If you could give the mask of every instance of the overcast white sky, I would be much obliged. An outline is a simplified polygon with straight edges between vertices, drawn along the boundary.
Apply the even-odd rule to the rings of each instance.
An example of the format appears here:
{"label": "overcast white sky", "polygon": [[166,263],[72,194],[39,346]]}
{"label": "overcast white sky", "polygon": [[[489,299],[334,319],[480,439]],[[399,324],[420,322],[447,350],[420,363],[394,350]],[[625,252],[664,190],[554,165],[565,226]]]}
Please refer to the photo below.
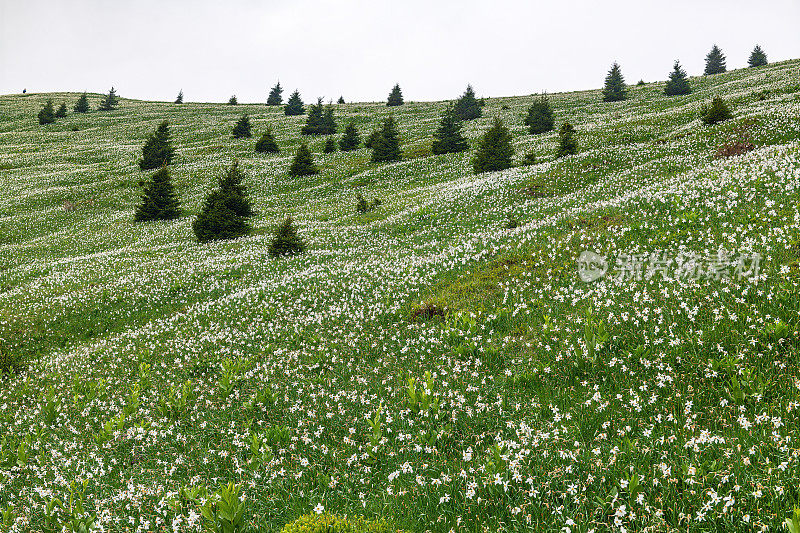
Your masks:
{"label": "overcast white sky", "polygon": [[305,101],[320,96],[357,101],[384,100],[395,81],[400,83],[407,100],[434,100],[454,98],[471,82],[481,96],[523,95],[546,90],[551,92],[599,87],[611,62],[619,61],[628,82],[665,80],[675,58],[692,74],[701,74],[705,55],[715,42],[727,55],[729,68],[743,67],[756,42],[766,50],[770,61],[800,58],[800,0],[554,0],[550,2],[498,0],[224,0],[0,0],[0,95],[19,92],[74,91],[106,92],[112,84],[123,97],[171,101],[182,88],[187,101],[226,101],[234,92],[241,102],[264,102],[269,89],[279,78],[287,93],[298,87]]}

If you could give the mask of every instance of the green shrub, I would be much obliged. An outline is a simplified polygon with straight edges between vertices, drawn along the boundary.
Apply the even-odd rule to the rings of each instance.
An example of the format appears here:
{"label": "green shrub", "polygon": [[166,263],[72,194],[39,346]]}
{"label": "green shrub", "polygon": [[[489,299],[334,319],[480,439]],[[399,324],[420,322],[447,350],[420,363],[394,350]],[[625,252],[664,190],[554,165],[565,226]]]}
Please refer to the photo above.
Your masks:
{"label": "green shrub", "polygon": [[314,161],[312,155],[306,144],[302,142],[289,169],[289,176],[296,177],[317,174],[320,172]]}
{"label": "green shrub", "polygon": [[248,115],[244,114],[237,122],[234,127],[232,132],[234,138],[247,138],[251,137],[251,126]]}
{"label": "green shrub", "polygon": [[135,215],[135,221],[167,220],[178,218],[181,212],[179,205],[179,201],[175,193],[168,168],[164,166],[153,174],[148,182],[145,184],[141,202],[136,208]]}
{"label": "green shrub", "polygon": [[285,525],[281,533],[389,533],[395,531],[383,520],[379,520],[369,521],[361,517],[346,518],[335,515],[325,514],[307,514],[302,516],[293,522]]}
{"label": "green shrub", "polygon": [[445,112],[441,119],[440,124],[434,135],[434,140],[432,146],[432,153],[437,154],[458,153],[469,149],[469,144],[461,132],[461,125],[459,119],[457,118],[453,107],[449,107]]}
{"label": "green shrub", "polygon": [[271,89],[267,99],[267,106],[278,106],[282,104],[282,95],[283,89],[279,82]]}
{"label": "green shrub", "polygon": [[339,147],[341,151],[351,151],[357,149],[360,144],[360,137],[357,129],[354,123],[350,122],[345,128],[344,134],[339,142]]}
{"label": "green shrub", "polygon": [[156,130],[148,139],[144,145],[142,150],[143,156],[139,162],[140,170],[146,170],[156,169],[171,163],[174,153],[171,143],[168,123],[166,120],[158,125]]}
{"label": "green shrub", "polygon": [[277,153],[281,152],[270,129],[266,130],[257,142],[255,146],[255,151],[258,153]]}
{"label": "green shrub", "polygon": [[477,100],[473,89],[471,85],[468,85],[464,93],[455,103],[453,107],[453,114],[457,120],[461,121],[472,120],[478,118],[482,115],[482,110],[480,104]]}
{"label": "green shrub", "polygon": [[575,130],[570,123],[565,122],[562,126],[559,133],[559,146],[557,150],[556,157],[561,157],[578,153],[578,144],[574,137]]}
{"label": "green shrub", "polygon": [[89,111],[89,107],[87,94],[85,91],[79,98],[76,103],[73,109],[75,113],[86,113]]}
{"label": "green shrub", "polygon": [[371,147],[373,151],[371,161],[376,163],[381,162],[389,162],[401,160],[401,154],[399,140],[399,135],[396,123],[393,116],[391,114],[384,122],[383,126],[379,133],[371,142]]}
{"label": "green shrub", "polygon": [[328,137],[324,146],[323,152],[326,153],[332,153],[336,152],[336,144],[335,140],[331,137]]}
{"label": "green shrub", "polygon": [[284,221],[277,229],[269,246],[268,253],[273,257],[297,255],[305,251],[305,245],[302,240],[297,234],[297,229],[291,216],[289,216]]}
{"label": "green shrub", "polygon": [[704,106],[700,111],[701,120],[707,125],[714,125],[720,122],[733,118],[733,115],[730,109],[721,97],[715,97],[709,107]]}
{"label": "green shrub", "polygon": [[113,86],[107,95],[103,99],[99,105],[98,110],[103,111],[110,111],[115,109],[119,104],[119,98],[116,93],[116,92]]}
{"label": "green shrub", "polygon": [[304,114],[305,110],[303,102],[301,98],[298,90],[295,90],[290,96],[289,100],[284,108],[284,112],[286,116],[295,116]]}
{"label": "green shrub", "polygon": [[524,124],[528,127],[531,134],[539,134],[548,132],[553,130],[555,121],[553,111],[545,94],[540,99],[536,101],[530,106],[524,119]]}
{"label": "green shrub", "polygon": [[606,102],[613,102],[625,100],[627,98],[625,82],[619,64],[615,62],[609,71],[605,80],[605,85],[603,91],[603,100]]}
{"label": "green shrub", "polygon": [[48,99],[43,107],[38,114],[38,120],[40,125],[50,124],[55,122],[55,112],[53,107],[53,103],[52,99]]}
{"label": "green shrub", "polygon": [[396,106],[403,105],[404,102],[401,89],[398,83],[393,88],[387,100],[387,106]]}
{"label": "green shrub", "polygon": [[493,125],[483,136],[479,142],[477,151],[473,161],[473,166],[476,173],[491,171],[496,171],[506,169],[512,166],[512,158],[514,154],[511,134],[500,119],[496,117]]}

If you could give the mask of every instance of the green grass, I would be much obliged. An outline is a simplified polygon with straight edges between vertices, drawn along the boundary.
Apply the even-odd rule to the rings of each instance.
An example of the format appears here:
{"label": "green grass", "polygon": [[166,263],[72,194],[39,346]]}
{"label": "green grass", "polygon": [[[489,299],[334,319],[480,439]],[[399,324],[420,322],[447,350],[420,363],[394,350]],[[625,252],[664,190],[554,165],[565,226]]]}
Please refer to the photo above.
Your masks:
{"label": "green grass", "polygon": [[[325,514],[360,518],[408,531],[675,531],[776,531],[800,504],[800,417],[800,90],[800,61],[692,79],[693,95],[666,98],[659,83],[630,88],[628,101],[603,104],[599,90],[549,95],[558,122],[571,121],[582,152],[556,161],[557,133],[530,136],[521,120],[535,96],[487,99],[482,118],[463,125],[472,146],[498,115],[513,131],[517,162],[531,150],[539,163],[481,175],[472,174],[471,153],[429,156],[430,142],[447,102],[336,105],[340,130],[352,119],[364,138],[394,112],[407,159],[391,165],[372,165],[367,149],[323,155],[324,138],[312,138],[309,146],[322,172],[302,179],[286,175],[305,120],[262,105],[174,104],[124,100],[116,112],[70,115],[49,126],[37,125],[36,113],[47,98],[73,105],[76,93],[0,96],[0,360],[24,361],[25,370],[3,375],[0,391],[0,508],[7,511],[0,530],[47,531],[54,498],[67,502],[57,518],[97,522],[107,531],[193,530],[225,506],[239,510],[250,531],[276,531],[323,506]],[[218,174],[238,159],[256,209],[252,236],[200,246],[192,239],[191,220]],[[132,216],[143,174],[136,164],[147,137],[164,118],[170,122],[177,154],[171,172],[186,215],[172,222],[134,224]],[[613,279],[626,255],[708,259],[722,247],[731,252],[726,264],[733,271],[739,254],[763,256],[758,279],[668,279],[657,273],[640,279]],[[309,252],[275,261],[267,253],[271,233],[288,213],[296,219]],[[609,274],[591,284],[579,280],[577,258],[587,249],[609,258]],[[702,125],[697,112],[716,94],[734,109],[735,119],[710,128]],[[719,161],[713,155],[747,123],[755,151]],[[270,126],[282,153],[255,154],[254,141]],[[250,115],[254,138],[233,140],[230,129],[244,111]],[[383,203],[365,215],[355,212],[357,194]],[[415,318],[415,310],[426,304],[442,309],[442,315]]]}

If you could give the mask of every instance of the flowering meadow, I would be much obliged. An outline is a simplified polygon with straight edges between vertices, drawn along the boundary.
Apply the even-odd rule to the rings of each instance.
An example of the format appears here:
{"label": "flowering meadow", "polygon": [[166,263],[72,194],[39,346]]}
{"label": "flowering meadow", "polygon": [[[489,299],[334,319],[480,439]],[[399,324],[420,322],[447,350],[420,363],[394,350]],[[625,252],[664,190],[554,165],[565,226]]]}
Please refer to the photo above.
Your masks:
{"label": "flowering meadow", "polygon": [[[77,94],[0,96],[0,356],[25,362],[0,381],[0,531],[90,531],[201,531],[231,509],[246,531],[276,531],[309,512],[381,520],[402,531],[692,532],[781,531],[800,498],[800,60],[692,79],[692,95],[666,98],[661,82],[629,88],[629,100],[604,104],[599,90],[549,95],[558,123],[573,123],[581,152],[556,160],[557,132],[530,136],[522,118],[536,96],[487,99],[482,118],[464,124],[464,133],[473,144],[498,115],[513,132],[516,162],[533,150],[538,163],[485,174],[473,173],[470,152],[433,156],[428,146],[447,103],[336,104],[339,131],[353,120],[364,138],[392,112],[399,125],[404,160],[386,165],[370,164],[368,149],[323,154],[324,137],[312,137],[309,146],[322,172],[296,179],[287,174],[305,119],[265,105],[166,104],[123,99],[117,111],[74,114],[42,127],[35,117],[47,97],[71,105]],[[231,241],[196,244],[190,224],[207,189],[237,159],[256,211],[253,235]],[[170,168],[185,215],[174,221],[134,223],[133,212],[146,174],[136,164],[146,137],[166,118],[177,154]],[[586,250],[607,258],[628,255],[717,258],[714,276],[604,276],[587,284],[578,276],[578,257]],[[275,260],[267,254],[272,231],[288,214],[295,219],[308,252]],[[717,95],[724,97],[735,117],[713,127],[700,122],[699,109]],[[715,158],[718,148],[735,140],[745,130],[756,149],[735,157]],[[255,154],[254,141],[269,125],[282,151],[278,154]],[[254,139],[232,139],[231,129],[244,111],[250,115]],[[739,255],[762,257],[749,276],[736,275]],[[355,210],[357,194],[382,203],[364,214]],[[88,95],[93,110],[101,95]]]}

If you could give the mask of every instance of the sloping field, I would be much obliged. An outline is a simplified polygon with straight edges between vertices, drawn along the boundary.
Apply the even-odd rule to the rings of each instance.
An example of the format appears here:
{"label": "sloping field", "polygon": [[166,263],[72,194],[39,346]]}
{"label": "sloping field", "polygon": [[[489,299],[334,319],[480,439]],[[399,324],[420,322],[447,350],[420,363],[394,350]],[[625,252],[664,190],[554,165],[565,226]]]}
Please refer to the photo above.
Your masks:
{"label": "sloping field", "polygon": [[[337,104],[339,128],[354,120],[364,137],[392,112],[399,123],[405,157],[399,164],[373,165],[367,149],[323,155],[324,137],[312,138],[310,147],[323,172],[303,179],[286,175],[305,120],[262,105],[172,104],[124,100],[118,111],[69,116],[40,127],[35,116],[48,96],[71,107],[78,94],[0,96],[0,357],[23,361],[27,369],[4,376],[0,388],[0,508],[7,508],[3,531],[57,531],[47,513],[77,520],[93,513],[105,531],[190,531],[199,529],[224,485],[237,484],[243,520],[252,531],[279,531],[285,524],[315,510],[376,519],[407,531],[776,531],[800,504],[800,332],[800,60],[691,80],[695,93],[667,99],[660,83],[631,88],[628,101],[602,104],[599,90],[550,95],[558,126],[567,119],[576,127],[581,154],[556,160],[557,133],[531,136],[521,121],[534,96],[487,99],[482,118],[464,125],[472,145],[497,115],[513,130],[517,159],[534,150],[540,163],[495,173],[473,174],[470,153],[432,157],[428,146],[447,103]],[[238,158],[257,212],[252,237],[203,245],[194,242],[190,221],[219,174]],[[146,138],[163,118],[169,120],[177,155],[171,172],[186,215],[173,222],[133,223],[143,173],[136,164]],[[288,213],[295,217],[309,252],[277,261],[267,254],[272,231]],[[711,127],[701,124],[697,111],[718,94],[734,109],[735,119]],[[577,259],[586,250],[607,258],[607,274],[590,284],[580,280]],[[716,160],[716,149],[746,134],[757,149],[741,156]],[[275,155],[255,154],[254,142],[270,125],[283,152]],[[250,114],[255,138],[234,141],[230,129],[244,111]],[[367,214],[355,213],[356,194],[383,202]]]}

